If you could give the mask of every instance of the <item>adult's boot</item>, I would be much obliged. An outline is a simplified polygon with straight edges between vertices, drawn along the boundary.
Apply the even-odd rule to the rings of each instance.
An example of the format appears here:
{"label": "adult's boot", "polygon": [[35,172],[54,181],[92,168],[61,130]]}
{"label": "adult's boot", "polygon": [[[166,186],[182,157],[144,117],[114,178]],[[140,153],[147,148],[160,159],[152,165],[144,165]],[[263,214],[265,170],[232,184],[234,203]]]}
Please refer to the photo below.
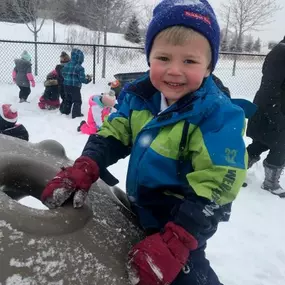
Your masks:
{"label": "adult's boot", "polygon": [[264,160],[263,164],[265,171],[265,179],[261,187],[263,189],[271,192],[272,194],[277,195],[282,198],[285,198],[285,190],[280,186],[279,181],[281,175],[284,167],[283,167],[272,165],[266,162],[266,160]]}

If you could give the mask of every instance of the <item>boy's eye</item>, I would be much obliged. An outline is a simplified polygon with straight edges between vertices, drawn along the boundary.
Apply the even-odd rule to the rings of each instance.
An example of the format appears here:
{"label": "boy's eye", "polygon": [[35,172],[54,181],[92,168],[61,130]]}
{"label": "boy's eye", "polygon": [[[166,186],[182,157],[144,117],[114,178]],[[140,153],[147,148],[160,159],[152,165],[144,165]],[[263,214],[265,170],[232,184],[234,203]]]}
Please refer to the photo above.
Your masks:
{"label": "boy's eye", "polygon": [[183,62],[185,63],[190,64],[197,63],[195,61],[190,59],[187,59]]}
{"label": "boy's eye", "polygon": [[158,60],[164,61],[168,61],[168,58],[164,56],[157,57]]}

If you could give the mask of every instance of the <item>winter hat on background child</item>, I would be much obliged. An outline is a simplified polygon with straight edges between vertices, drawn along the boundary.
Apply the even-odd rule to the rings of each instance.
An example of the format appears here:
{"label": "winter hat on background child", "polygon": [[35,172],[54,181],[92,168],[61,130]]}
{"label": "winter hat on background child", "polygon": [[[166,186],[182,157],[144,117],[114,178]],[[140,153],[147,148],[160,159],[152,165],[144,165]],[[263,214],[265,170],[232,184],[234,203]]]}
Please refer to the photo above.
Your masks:
{"label": "winter hat on background child", "polygon": [[113,90],[111,90],[107,93],[103,93],[102,96],[101,101],[105,107],[114,107],[115,103],[116,105],[116,100],[115,91]]}
{"label": "winter hat on background child", "polygon": [[25,50],[24,50],[21,55],[21,59],[28,61],[31,61],[31,55]]}
{"label": "winter hat on background child", "polygon": [[66,52],[62,51],[60,57],[60,63],[64,64],[65,63],[69,62],[70,61],[70,57]]}
{"label": "winter hat on background child", "polygon": [[148,27],[146,37],[145,48],[148,64],[149,62],[149,57],[152,45],[156,35],[163,30],[172,26],[184,26],[193,29],[201,34],[209,41],[212,53],[212,60],[211,65],[213,71],[217,62],[219,53],[220,35],[220,29],[214,12],[209,3],[205,0],[162,0],[155,8],[153,12],[153,17]]}

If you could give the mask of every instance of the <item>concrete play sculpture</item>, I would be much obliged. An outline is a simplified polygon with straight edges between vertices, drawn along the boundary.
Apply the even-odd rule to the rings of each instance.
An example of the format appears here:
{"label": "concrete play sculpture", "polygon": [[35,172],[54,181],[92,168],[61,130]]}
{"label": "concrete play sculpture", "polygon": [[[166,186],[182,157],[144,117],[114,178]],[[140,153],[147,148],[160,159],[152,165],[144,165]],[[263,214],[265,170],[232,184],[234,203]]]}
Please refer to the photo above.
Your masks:
{"label": "concrete play sculpture", "polygon": [[135,224],[133,216],[124,205],[124,196],[117,187],[108,187],[102,180],[92,186],[85,206],[81,209],[73,209],[71,205],[53,210],[39,210],[27,207],[16,201],[22,197],[29,195],[39,198],[46,182],[53,177],[61,166],[71,165],[72,161],[67,158],[63,147],[55,141],[49,140],[34,144],[0,134],[0,254],[0,284],[10,285],[14,284],[31,285],[47,284],[52,285],[78,285],[109,284],[124,285],[129,284],[126,271],[126,265],[127,254],[132,245],[142,238],[142,234]]}

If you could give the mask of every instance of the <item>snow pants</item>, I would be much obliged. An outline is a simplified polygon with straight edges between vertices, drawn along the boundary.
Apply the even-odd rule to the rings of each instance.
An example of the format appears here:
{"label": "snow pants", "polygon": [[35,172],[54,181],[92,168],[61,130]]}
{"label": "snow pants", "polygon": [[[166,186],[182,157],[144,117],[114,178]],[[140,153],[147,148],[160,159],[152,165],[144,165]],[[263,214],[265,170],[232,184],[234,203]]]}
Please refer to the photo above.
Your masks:
{"label": "snow pants", "polygon": [[205,246],[204,246],[190,253],[190,257],[187,264],[177,277],[170,285],[223,285],[219,280],[217,276],[211,267],[209,262],[205,256]]}
{"label": "snow pants", "polygon": [[279,167],[281,167],[285,165],[285,144],[282,143],[277,141],[275,145],[271,146],[270,147],[263,143],[258,141],[253,140],[253,142],[247,147],[248,155],[252,158],[260,156],[262,153],[269,150],[269,152],[266,158],[266,162],[271,165]]}
{"label": "snow pants", "polygon": [[22,99],[27,100],[28,96],[30,95],[31,91],[30,87],[25,87],[19,86],[20,90],[19,95],[19,99]]}
{"label": "snow pants", "polygon": [[69,115],[71,111],[72,113],[72,118],[80,117],[81,115],[81,109],[82,101],[81,96],[80,87],[73,86],[69,86],[65,85],[65,97],[62,102],[60,108],[61,113]]}

